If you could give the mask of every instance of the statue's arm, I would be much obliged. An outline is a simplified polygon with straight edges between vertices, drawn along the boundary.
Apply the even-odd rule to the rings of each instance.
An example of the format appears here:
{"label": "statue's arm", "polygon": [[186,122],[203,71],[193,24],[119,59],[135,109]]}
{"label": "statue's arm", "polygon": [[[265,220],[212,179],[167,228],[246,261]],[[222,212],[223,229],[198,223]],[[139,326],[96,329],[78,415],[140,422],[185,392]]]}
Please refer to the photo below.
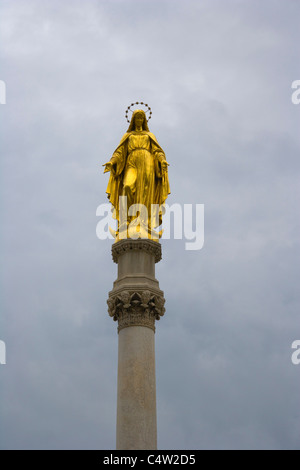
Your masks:
{"label": "statue's arm", "polygon": [[158,145],[153,139],[151,143],[152,147],[152,153],[154,156],[156,160],[157,164],[157,176],[161,177],[163,173],[167,172],[167,168],[169,164],[166,159],[165,154],[159,145]]}
{"label": "statue's arm", "polygon": [[114,176],[118,176],[117,175],[118,162],[119,160],[115,154],[116,153],[114,153],[109,162],[106,163],[102,166],[105,166],[104,173],[108,172],[109,170]]}
{"label": "statue's arm", "polygon": [[109,171],[115,176],[116,176],[120,175],[124,168],[125,163],[125,159],[126,149],[127,144],[125,141],[123,144],[119,145],[119,146],[115,151],[112,156],[109,162],[105,163],[103,166],[105,167],[104,172],[104,173]]}

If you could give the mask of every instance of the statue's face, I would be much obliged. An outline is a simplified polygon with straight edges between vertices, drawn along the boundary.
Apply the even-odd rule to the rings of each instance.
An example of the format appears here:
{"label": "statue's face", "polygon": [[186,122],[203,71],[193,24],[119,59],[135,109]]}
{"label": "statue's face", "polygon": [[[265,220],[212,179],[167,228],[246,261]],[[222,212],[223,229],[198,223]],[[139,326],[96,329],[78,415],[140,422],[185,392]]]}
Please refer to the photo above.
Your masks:
{"label": "statue's face", "polygon": [[143,124],[144,120],[144,116],[141,114],[137,114],[135,117],[135,127],[141,127]]}

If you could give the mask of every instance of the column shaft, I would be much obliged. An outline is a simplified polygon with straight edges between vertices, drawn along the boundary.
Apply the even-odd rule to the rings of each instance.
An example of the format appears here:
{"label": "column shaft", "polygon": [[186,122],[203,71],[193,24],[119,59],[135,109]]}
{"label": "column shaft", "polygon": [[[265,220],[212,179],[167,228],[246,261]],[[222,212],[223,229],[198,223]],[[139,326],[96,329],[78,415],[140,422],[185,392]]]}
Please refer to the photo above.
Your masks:
{"label": "column shaft", "polygon": [[159,288],[159,284],[155,277],[155,263],[161,259],[161,246],[152,240],[138,240],[123,240],[114,244],[112,248],[113,259],[118,265],[118,277],[114,284],[113,290],[109,293],[108,304],[109,315],[118,323],[119,343],[118,348],[118,382],[117,405],[117,450],[155,450],[157,445],[156,404],[155,353],[154,333],[156,321],[165,313],[163,292]]}
{"label": "column shaft", "polygon": [[132,326],[122,329],[119,333],[118,368],[118,387],[117,410],[117,449],[124,450],[157,449],[156,401],[155,362],[154,331],[148,327],[138,326]]}

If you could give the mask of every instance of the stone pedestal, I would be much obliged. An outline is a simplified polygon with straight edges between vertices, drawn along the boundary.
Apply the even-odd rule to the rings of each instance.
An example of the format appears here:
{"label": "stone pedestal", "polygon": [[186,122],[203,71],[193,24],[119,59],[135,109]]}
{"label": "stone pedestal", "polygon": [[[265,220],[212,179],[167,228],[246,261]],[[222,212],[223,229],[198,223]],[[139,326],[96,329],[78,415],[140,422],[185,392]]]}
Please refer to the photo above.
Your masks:
{"label": "stone pedestal", "polygon": [[161,260],[161,245],[157,242],[145,239],[132,240],[127,238],[116,243],[112,247],[113,260],[118,264],[118,277],[114,284],[113,290],[109,293],[108,306],[109,313],[118,324],[119,341],[118,360],[117,434],[117,449],[123,450],[157,449],[156,398],[155,365],[155,348],[154,344],[155,320],[159,320],[164,313],[164,296],[155,277],[155,263]]}

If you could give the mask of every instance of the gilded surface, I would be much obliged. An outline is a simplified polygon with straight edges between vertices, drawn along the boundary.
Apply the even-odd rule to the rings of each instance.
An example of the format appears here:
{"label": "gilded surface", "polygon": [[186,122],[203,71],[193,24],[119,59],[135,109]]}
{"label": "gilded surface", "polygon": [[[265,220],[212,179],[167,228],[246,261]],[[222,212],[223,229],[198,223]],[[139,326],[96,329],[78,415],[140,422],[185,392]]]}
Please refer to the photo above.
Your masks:
{"label": "gilded surface", "polygon": [[[114,210],[114,216],[118,221],[118,229],[116,233],[116,241],[123,238],[131,238],[131,230],[136,234],[132,238],[149,238],[157,241],[159,236],[154,229],[158,227],[162,221],[163,205],[170,192],[168,173],[168,164],[163,150],[158,143],[155,136],[149,130],[144,110],[135,110],[126,134],[122,137],[121,142],[114,152],[110,161],[104,164],[104,172],[111,172],[106,192]],[[139,212],[130,215],[127,210],[134,204],[139,204]],[[126,196],[126,207],[120,207],[120,196]]]}

